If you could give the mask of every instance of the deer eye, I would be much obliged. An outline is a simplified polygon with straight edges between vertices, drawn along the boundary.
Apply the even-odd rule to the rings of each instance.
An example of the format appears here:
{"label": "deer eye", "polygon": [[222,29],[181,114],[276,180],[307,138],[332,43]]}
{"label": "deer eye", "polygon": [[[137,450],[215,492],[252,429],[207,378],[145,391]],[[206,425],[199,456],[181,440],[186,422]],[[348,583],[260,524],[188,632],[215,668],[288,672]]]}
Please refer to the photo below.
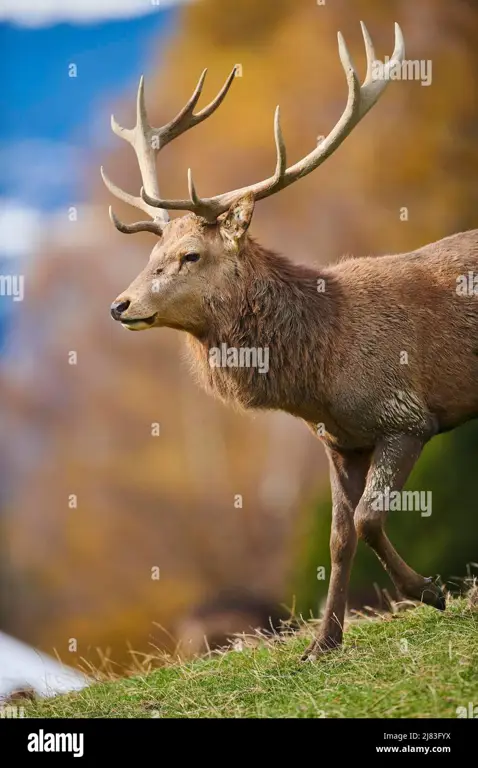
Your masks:
{"label": "deer eye", "polygon": [[197,262],[200,258],[200,254],[196,252],[191,252],[184,255],[181,260],[183,262]]}

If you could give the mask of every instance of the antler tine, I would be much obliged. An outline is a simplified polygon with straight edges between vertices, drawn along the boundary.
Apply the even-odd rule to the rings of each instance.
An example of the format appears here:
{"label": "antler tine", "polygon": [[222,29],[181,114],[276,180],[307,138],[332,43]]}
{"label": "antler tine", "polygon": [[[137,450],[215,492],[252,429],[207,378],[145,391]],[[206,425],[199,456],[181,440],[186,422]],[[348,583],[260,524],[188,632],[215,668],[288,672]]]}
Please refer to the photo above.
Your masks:
{"label": "antler tine", "polygon": [[186,117],[193,117],[193,111],[201,95],[208,70],[206,68],[202,72],[195,89],[189,100],[176,116],[169,124],[169,130],[181,124]]}
{"label": "antler tine", "polygon": [[[100,171],[103,180],[107,188],[114,196],[123,201],[146,212],[150,213],[151,206],[147,205],[141,197],[135,196],[125,191],[112,182],[106,174],[102,165]],[[157,215],[155,211],[155,216]]]}
{"label": "antler tine", "polygon": [[286,152],[280,125],[280,112],[276,110],[274,128],[277,157],[277,163],[274,175],[264,181],[210,198],[198,198],[186,200],[164,200],[150,195],[145,189],[140,191],[143,201],[152,206],[173,210],[189,210],[212,221],[220,214],[227,210],[237,198],[249,192],[253,193],[256,200],[263,199],[288,186],[311,172],[327,159],[340,145],[358,123],[378,100],[388,84],[392,69],[403,62],[405,51],[403,35],[399,25],[395,22],[395,43],[393,55],[383,70],[383,76],[378,79],[373,77],[375,58],[375,53],[372,41],[365,25],[361,22],[362,31],[367,57],[367,71],[365,79],[361,86],[343,37],[339,31],[338,38],[339,56],[346,76],[348,87],[348,98],[342,116],[327,137],[311,152],[291,167],[286,168]]}
{"label": "antler tine", "polygon": [[188,186],[191,202],[195,205],[200,204],[200,199],[197,194],[194,183],[191,170],[189,167],[188,172]]}
{"label": "antler tine", "polygon": [[[158,222],[159,216],[150,221],[143,221],[130,225],[126,225],[119,220],[110,206],[109,209],[109,215],[112,222],[119,231],[126,234],[130,234],[142,231],[148,231],[158,235],[162,235],[162,228]],[[126,192],[113,183],[106,174],[102,166],[100,170],[102,178],[106,186],[116,197],[133,206],[141,209],[149,213],[151,212],[151,206],[147,205],[140,197],[134,196]]]}
{"label": "antler tine", "polygon": [[143,231],[147,231],[160,236],[162,233],[162,228],[155,220],[145,221],[141,221],[128,225],[121,222],[115,214],[111,206],[109,208],[109,216],[116,229],[125,234],[134,234]]}
{"label": "antler tine", "polygon": [[383,68],[381,77],[377,78],[373,78],[373,65],[375,61],[375,52],[365,25],[361,22],[367,55],[367,75],[361,90],[362,96],[362,104],[361,117],[365,115],[376,102],[383,92],[390,81],[390,73],[395,66],[403,62],[405,54],[405,46],[402,32],[399,25],[395,22],[395,47],[391,58]]}
{"label": "antler tine", "polygon": [[[221,105],[225,98],[236,75],[237,69],[235,65],[217,96],[196,115],[194,115],[194,126],[208,117]],[[205,74],[208,70],[205,70]]]}
{"label": "antler tine", "polygon": [[282,132],[280,121],[280,107],[277,105],[274,118],[274,134],[276,147],[277,157],[276,171],[274,177],[277,184],[279,184],[281,180],[284,176],[287,168],[287,159],[286,148]]}
{"label": "antler tine", "polygon": [[193,111],[200,97],[208,70],[206,69],[202,72],[195,90],[187,103],[172,121],[162,129],[158,129],[162,132],[162,146],[180,134],[200,123],[212,114],[221,104],[224,100],[228,92],[235,77],[236,71],[236,66],[234,66],[220,91],[213,100],[198,113],[194,115]]}
{"label": "antler tine", "polygon": [[374,46],[365,24],[361,21],[360,23],[365,45],[367,61],[367,70],[365,79],[363,83],[363,86],[367,85],[372,80],[373,76],[373,66],[376,59],[375,53]]}
{"label": "antler tine", "polygon": [[[159,199],[159,189],[156,171],[156,155],[170,141],[209,117],[221,104],[228,92],[236,73],[235,66],[223,86],[215,98],[196,115],[194,109],[201,95],[207,71],[203,71],[192,95],[184,107],[173,120],[159,128],[152,127],[148,120],[144,92],[144,77],[141,76],[137,94],[137,110],[136,125],[131,129],[124,128],[118,124],[113,115],[111,119],[111,126],[114,133],[128,142],[133,148],[137,156],[145,193],[152,199]],[[121,232],[130,233],[144,230],[159,233],[169,221],[169,215],[163,207],[152,205],[143,198],[129,194],[118,187],[110,180],[101,167],[101,175],[108,189],[118,198],[148,213],[154,222],[138,222],[132,225],[125,225],[113,214],[111,218],[114,224]]]}

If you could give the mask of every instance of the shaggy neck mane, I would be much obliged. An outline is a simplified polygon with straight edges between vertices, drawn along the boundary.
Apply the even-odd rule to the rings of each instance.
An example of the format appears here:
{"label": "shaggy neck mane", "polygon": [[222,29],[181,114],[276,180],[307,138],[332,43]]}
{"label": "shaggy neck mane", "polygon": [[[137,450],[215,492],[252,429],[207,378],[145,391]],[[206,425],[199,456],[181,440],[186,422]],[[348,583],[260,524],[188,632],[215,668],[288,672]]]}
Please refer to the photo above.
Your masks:
{"label": "shaggy neck mane", "polygon": [[[220,295],[213,293],[206,299],[205,310],[207,321],[205,334],[199,339],[189,335],[189,347],[194,368],[201,384],[210,392],[228,402],[234,402],[244,407],[281,409],[306,416],[302,411],[304,403],[317,404],[317,393],[321,391],[319,378],[326,360],[331,325],[334,321],[332,286],[328,277],[325,291],[320,290],[319,281],[323,274],[316,270],[293,264],[285,258],[263,248],[249,237],[245,247],[237,261],[236,274]],[[295,360],[294,367],[287,363],[291,356]]]}

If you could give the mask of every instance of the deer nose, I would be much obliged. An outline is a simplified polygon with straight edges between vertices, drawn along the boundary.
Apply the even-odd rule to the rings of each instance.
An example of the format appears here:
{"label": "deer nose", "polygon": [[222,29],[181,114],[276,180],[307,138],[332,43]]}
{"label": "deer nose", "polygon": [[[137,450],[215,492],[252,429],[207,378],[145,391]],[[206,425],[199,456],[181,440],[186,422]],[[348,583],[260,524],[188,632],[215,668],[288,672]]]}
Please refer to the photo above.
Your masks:
{"label": "deer nose", "polygon": [[130,305],[130,300],[124,300],[122,301],[114,301],[111,305],[110,311],[112,316],[114,320],[120,321],[122,313],[126,311]]}

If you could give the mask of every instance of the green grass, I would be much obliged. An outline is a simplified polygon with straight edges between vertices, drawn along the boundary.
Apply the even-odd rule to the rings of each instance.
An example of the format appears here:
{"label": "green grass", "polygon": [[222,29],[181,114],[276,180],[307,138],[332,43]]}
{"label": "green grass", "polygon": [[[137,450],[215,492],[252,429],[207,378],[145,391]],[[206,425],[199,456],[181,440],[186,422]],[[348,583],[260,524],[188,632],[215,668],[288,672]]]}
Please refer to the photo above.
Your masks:
{"label": "green grass", "polygon": [[28,717],[213,718],[298,718],[341,717],[349,718],[456,717],[456,708],[472,702],[478,706],[478,611],[469,598],[451,599],[445,613],[424,606],[376,618],[357,617],[349,623],[343,649],[325,656],[316,662],[300,663],[299,657],[309,641],[313,627],[307,623],[298,635],[252,647],[246,643],[244,648],[187,663],[172,664],[148,673],[94,685],[78,693],[24,703]]}

